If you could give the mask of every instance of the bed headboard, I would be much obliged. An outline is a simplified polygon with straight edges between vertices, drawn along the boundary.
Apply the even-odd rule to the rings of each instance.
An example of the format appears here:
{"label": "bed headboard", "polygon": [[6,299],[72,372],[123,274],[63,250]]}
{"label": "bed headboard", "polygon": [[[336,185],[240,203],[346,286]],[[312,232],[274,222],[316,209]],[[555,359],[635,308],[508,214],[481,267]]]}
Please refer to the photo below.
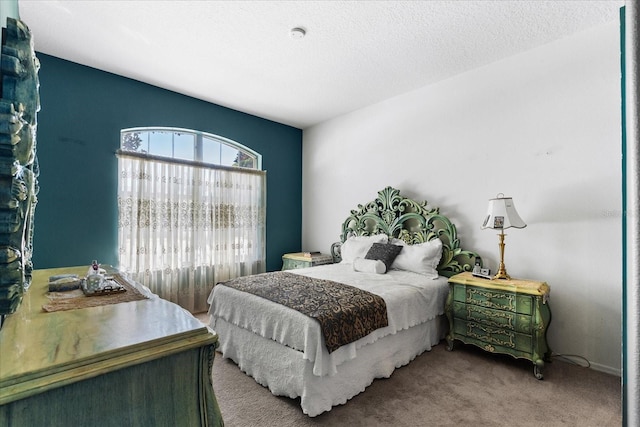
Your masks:
{"label": "bed headboard", "polygon": [[378,197],[374,200],[351,211],[349,216],[342,225],[341,241],[331,246],[332,254],[337,261],[341,259],[339,251],[341,243],[351,236],[366,236],[384,233],[391,237],[400,239],[409,244],[418,244],[437,238],[441,239],[443,244],[443,251],[438,270],[440,275],[448,277],[464,271],[471,271],[477,259],[482,263],[480,256],[474,252],[463,250],[460,246],[455,225],[446,217],[439,213],[439,208],[427,208],[427,201],[419,202],[402,196],[398,190],[390,186],[378,192]]}

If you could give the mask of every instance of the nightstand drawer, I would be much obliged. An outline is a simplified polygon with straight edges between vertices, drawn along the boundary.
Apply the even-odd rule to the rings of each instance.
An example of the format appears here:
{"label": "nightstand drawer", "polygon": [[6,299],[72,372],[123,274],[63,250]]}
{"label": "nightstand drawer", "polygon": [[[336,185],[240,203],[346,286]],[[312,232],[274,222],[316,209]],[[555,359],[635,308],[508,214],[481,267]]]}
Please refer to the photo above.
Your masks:
{"label": "nightstand drawer", "polygon": [[311,261],[306,261],[291,259],[283,259],[283,270],[298,269],[302,268],[311,267]]}
{"label": "nightstand drawer", "polygon": [[467,320],[489,326],[506,329],[526,334],[532,334],[532,320],[531,316],[502,310],[497,310],[486,308],[476,305],[466,304],[458,302],[453,302],[453,309],[454,317],[464,320]]}
{"label": "nightstand drawer", "polygon": [[473,322],[461,320],[456,320],[454,328],[454,332],[459,335],[463,341],[467,341],[464,337],[501,347],[528,353],[532,352],[532,339],[531,335],[527,335],[499,328],[484,325]]}
{"label": "nightstand drawer", "polygon": [[333,262],[333,257],[330,255],[315,253],[312,255],[304,255],[304,253],[289,253],[282,256],[283,264],[282,270],[287,270],[305,268],[334,263]]}
{"label": "nightstand drawer", "polygon": [[531,296],[469,286],[456,285],[454,288],[454,301],[470,304],[492,309],[502,310],[529,315],[533,314],[532,300]]}

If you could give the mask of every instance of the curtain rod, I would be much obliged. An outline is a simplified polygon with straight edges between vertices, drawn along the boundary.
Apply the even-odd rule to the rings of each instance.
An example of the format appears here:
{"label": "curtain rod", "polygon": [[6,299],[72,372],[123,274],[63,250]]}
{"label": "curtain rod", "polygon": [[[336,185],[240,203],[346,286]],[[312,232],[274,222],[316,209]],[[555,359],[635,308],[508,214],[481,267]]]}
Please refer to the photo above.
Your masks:
{"label": "curtain rod", "polygon": [[131,152],[118,149],[115,154],[119,157],[129,157],[166,163],[186,165],[208,169],[220,170],[247,174],[266,175],[267,171],[231,166],[226,166],[189,160],[163,157],[144,153]]}

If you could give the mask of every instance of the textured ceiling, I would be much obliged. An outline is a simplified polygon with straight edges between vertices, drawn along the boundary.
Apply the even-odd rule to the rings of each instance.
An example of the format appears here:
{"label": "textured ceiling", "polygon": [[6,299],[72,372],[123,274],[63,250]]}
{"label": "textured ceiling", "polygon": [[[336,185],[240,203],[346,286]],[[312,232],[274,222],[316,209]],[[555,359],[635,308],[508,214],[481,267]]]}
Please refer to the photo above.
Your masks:
{"label": "textured ceiling", "polygon": [[[213,1],[140,1],[18,0],[20,17],[32,30],[37,51],[117,74],[303,129],[328,119],[447,78],[617,18],[624,0],[592,1]],[[307,31],[304,39],[293,39],[289,34],[292,27],[302,27]]]}

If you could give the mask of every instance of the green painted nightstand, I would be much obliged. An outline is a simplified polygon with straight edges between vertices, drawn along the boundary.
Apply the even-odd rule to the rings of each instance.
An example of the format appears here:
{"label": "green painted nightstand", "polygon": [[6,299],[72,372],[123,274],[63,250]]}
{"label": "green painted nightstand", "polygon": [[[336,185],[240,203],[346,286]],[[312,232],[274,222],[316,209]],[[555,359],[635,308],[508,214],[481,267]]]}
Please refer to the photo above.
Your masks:
{"label": "green painted nightstand", "polygon": [[546,336],[548,327],[551,321],[551,313],[548,301],[550,287],[544,282],[514,279],[506,280],[498,279],[492,280],[474,277],[469,271],[450,277],[449,282],[450,289],[445,309],[450,328],[447,338],[448,350],[453,350],[454,339],[469,344],[473,344],[489,352],[508,354],[516,358],[523,358],[532,361],[534,365],[534,374],[537,379],[543,379],[542,371],[545,361],[550,362],[551,351],[548,345]]}
{"label": "green painted nightstand", "polygon": [[304,268],[333,263],[333,258],[331,255],[316,253],[308,255],[304,252],[300,252],[298,253],[290,253],[283,255],[283,265],[282,270],[286,270]]}

